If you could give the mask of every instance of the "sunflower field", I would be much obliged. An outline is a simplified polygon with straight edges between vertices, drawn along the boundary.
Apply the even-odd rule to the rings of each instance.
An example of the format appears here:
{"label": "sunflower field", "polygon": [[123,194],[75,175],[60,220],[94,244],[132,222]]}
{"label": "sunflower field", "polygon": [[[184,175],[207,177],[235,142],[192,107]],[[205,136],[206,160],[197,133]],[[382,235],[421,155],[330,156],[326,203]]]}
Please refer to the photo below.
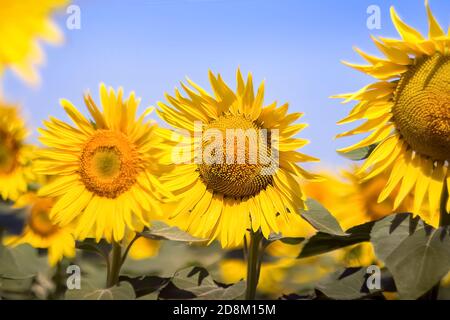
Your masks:
{"label": "sunflower field", "polygon": [[[450,26],[448,1],[397,1],[379,0],[379,6],[356,0],[341,5],[329,0],[300,7],[296,1],[248,0],[141,0],[137,1],[0,0],[0,263],[0,300],[450,300]],[[355,49],[365,63],[340,61],[358,59],[348,53],[359,42],[368,50]],[[329,25],[312,27],[321,12]],[[417,22],[417,29],[396,11]],[[290,104],[281,101],[286,97],[298,102]]]}

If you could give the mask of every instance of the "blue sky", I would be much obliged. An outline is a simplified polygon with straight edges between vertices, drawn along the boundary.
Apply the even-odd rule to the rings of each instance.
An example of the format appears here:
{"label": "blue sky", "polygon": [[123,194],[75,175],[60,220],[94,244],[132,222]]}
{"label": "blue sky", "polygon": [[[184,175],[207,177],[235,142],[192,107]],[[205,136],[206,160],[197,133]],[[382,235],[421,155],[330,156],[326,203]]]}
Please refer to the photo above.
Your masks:
{"label": "blue sky", "polygon": [[[320,158],[325,167],[345,166],[349,162],[336,154],[335,149],[350,144],[354,139],[333,140],[333,136],[345,129],[334,124],[349,111],[349,106],[343,106],[337,100],[329,99],[332,94],[354,91],[371,82],[370,78],[341,64],[341,60],[356,62],[362,61],[351,49],[355,45],[371,53],[376,53],[369,34],[397,37],[389,17],[389,7],[393,4],[403,19],[426,34],[428,29],[423,0],[323,0],[317,1],[295,0],[131,0],[127,1],[82,0],[74,2],[81,8],[81,30],[68,30],[65,26],[66,16],[63,11],[55,18],[67,37],[62,47],[45,47],[48,62],[40,71],[43,81],[39,88],[29,88],[8,72],[4,80],[5,94],[9,101],[21,104],[33,129],[50,115],[67,119],[58,103],[59,98],[67,98],[82,108],[82,93],[89,89],[96,97],[100,81],[115,87],[123,86],[126,92],[133,90],[142,98],[142,106],[154,105],[163,98],[164,92],[171,92],[187,76],[209,89],[207,73],[209,69],[221,73],[227,82],[234,86],[236,69],[238,65],[244,73],[253,72],[255,83],[266,79],[266,102],[290,102],[290,110],[305,112],[303,120],[311,125],[301,134],[312,142],[303,151]],[[450,25],[450,0],[430,0],[431,8],[445,29]],[[369,30],[366,25],[369,5],[378,5],[381,9],[381,30]]]}

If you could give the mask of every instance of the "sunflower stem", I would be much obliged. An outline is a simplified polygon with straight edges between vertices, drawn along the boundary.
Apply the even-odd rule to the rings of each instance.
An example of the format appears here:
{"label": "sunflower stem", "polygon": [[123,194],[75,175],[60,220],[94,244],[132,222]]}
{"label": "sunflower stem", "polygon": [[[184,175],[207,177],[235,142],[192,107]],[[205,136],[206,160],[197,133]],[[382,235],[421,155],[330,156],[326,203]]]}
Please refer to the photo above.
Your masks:
{"label": "sunflower stem", "polygon": [[137,233],[136,235],[133,239],[128,245],[121,259],[121,262],[120,266],[122,267],[125,262],[127,257],[130,250],[133,245],[140,237]]}
{"label": "sunflower stem", "polygon": [[109,288],[114,286],[118,284],[119,280],[120,271],[122,263],[122,255],[121,251],[122,251],[121,245],[119,242],[113,241],[112,245],[111,260],[112,258],[110,265],[111,265],[108,279],[107,280],[107,287]]}
{"label": "sunflower stem", "polygon": [[440,218],[439,222],[441,227],[450,225],[450,215],[448,211],[447,213],[447,204],[449,197],[449,192],[448,187],[446,181],[444,181],[443,188],[441,195],[440,208]]}
{"label": "sunflower stem", "polygon": [[259,279],[259,272],[261,264],[261,256],[262,254],[261,243],[263,236],[260,230],[256,232],[250,231],[250,242],[248,251],[247,268],[247,281],[246,296],[246,300],[254,300],[256,296],[256,291]]}

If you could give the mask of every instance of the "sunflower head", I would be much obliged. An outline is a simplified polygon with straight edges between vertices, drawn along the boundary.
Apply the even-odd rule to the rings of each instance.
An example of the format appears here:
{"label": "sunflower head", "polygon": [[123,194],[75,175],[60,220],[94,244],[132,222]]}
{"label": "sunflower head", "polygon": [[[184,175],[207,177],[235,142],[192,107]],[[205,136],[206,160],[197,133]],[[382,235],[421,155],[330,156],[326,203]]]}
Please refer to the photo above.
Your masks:
{"label": "sunflower head", "polygon": [[131,144],[127,136],[119,132],[115,132],[107,130],[98,130],[85,145],[80,156],[80,176],[87,189],[101,196],[113,199],[129,189],[135,183],[140,163],[140,158],[135,146]]}
{"label": "sunflower head", "polygon": [[43,40],[49,43],[56,44],[61,42],[63,37],[59,29],[51,20],[50,15],[55,11],[62,8],[70,1],[66,0],[44,0],[40,1],[26,0],[19,1],[11,0],[2,0],[0,4],[1,5],[0,18],[0,72],[6,68],[10,68],[17,74],[26,81],[30,83],[35,83],[40,79],[35,68],[44,61],[43,51],[36,40]]}
{"label": "sunflower head", "polygon": [[15,200],[19,195],[27,190],[27,184],[34,179],[31,167],[32,152],[33,148],[24,141],[28,134],[24,121],[20,115],[17,107],[6,105],[0,105],[0,195],[3,200]]}
{"label": "sunflower head", "polygon": [[[288,104],[278,107],[275,103],[264,106],[264,82],[255,93],[251,73],[245,81],[238,69],[237,76],[237,87],[234,91],[224,82],[220,75],[208,74],[214,94],[209,93],[193,82],[188,80],[191,87],[182,83],[186,98],[177,89],[174,96],[166,95],[169,105],[160,101],[158,113],[164,120],[177,129],[178,133],[168,137],[179,144],[170,146],[171,154],[178,154],[183,151],[183,162],[176,166],[172,173],[164,177],[173,192],[179,199],[173,211],[173,217],[179,222],[179,226],[199,237],[220,240],[223,246],[237,246],[241,244],[248,229],[255,231],[260,229],[267,238],[271,232],[279,232],[279,224],[287,224],[300,210],[305,208],[303,193],[298,182],[301,178],[314,179],[318,178],[300,167],[297,163],[317,160],[296,151],[306,144],[306,140],[295,137],[306,125],[293,123],[303,114],[299,113],[288,114]],[[311,229],[304,221],[304,233],[310,233]]]}
{"label": "sunflower head", "polygon": [[[267,155],[270,150],[270,141],[262,141],[258,146],[257,143],[257,133],[264,129],[256,123],[239,115],[225,115],[206,125],[204,129],[205,133],[212,132],[220,133],[222,143],[222,159],[216,163],[209,163],[205,161],[200,162],[198,166],[199,172],[205,183],[212,189],[231,197],[242,197],[255,195],[274,181],[271,175],[264,174],[264,168],[263,159],[256,159],[252,162],[250,158],[262,149],[265,157],[270,158]],[[244,139],[242,146],[238,146],[239,134],[232,138],[229,137],[231,132],[239,132]],[[203,142],[202,149],[208,148],[208,142]],[[252,145],[256,145],[255,150],[250,150]],[[245,132],[250,132],[246,136]],[[232,150],[228,147],[232,145]],[[242,159],[238,158],[242,155]]]}
{"label": "sunflower head", "polygon": [[51,210],[54,206],[55,200],[51,198],[37,196],[36,192],[28,192],[18,198],[15,204],[16,207],[26,207],[28,215],[25,227],[21,235],[17,236],[10,236],[5,238],[5,244],[13,246],[26,243],[36,248],[43,249],[48,249],[48,258],[50,265],[54,265],[64,257],[71,258],[75,257],[75,240],[72,234],[72,226],[61,227],[51,220],[50,215]]}
{"label": "sunflower head", "polygon": [[[348,136],[372,131],[372,133],[356,144],[340,151],[345,152],[376,144],[377,146],[361,169],[361,175],[369,179],[381,174],[386,171],[391,173],[379,196],[379,202],[383,201],[398,188],[393,207],[397,209],[410,192],[414,194],[414,212],[421,214],[422,203],[428,203],[430,213],[436,212],[448,175],[448,166],[450,156],[450,34],[445,33],[434,17],[426,1],[429,26],[428,38],[401,20],[391,7],[392,20],[402,39],[373,38],[376,45],[386,58],[375,57],[356,49],[370,65],[346,64],[379,80],[354,93],[341,95],[337,97],[346,98],[345,102],[357,101],[356,105],[347,117],[340,121],[340,125],[366,118],[367,121],[356,128],[338,136]],[[450,201],[447,206],[450,210]]]}
{"label": "sunflower head", "polygon": [[393,116],[392,120],[396,125],[397,129],[405,140],[414,151],[435,160],[450,161],[450,80],[450,56],[437,52],[431,56],[419,58],[411,68],[406,73],[402,75],[398,84],[393,98],[394,104],[392,111]]}
{"label": "sunflower head", "polygon": [[172,196],[156,177],[170,169],[160,164],[160,159],[165,156],[161,148],[164,141],[155,123],[146,119],[152,108],[147,109],[141,116],[136,117],[139,101],[133,93],[125,100],[121,88],[117,93],[101,84],[100,91],[102,108],[98,108],[89,94],[85,95],[85,102],[92,119],[85,118],[69,101],[62,100],[61,104],[76,126],[73,126],[53,118],[45,122],[46,129],[40,129],[41,135],[40,140],[47,147],[39,152],[39,158],[36,162],[37,171],[55,176],[54,180],[39,191],[41,195],[57,197],[58,199],[51,213],[56,222],[63,226],[75,221],[75,235],[81,239],[93,234],[98,240],[103,237],[110,241],[120,241],[127,230],[141,231],[143,227],[149,225],[150,218],[162,214],[159,199]]}

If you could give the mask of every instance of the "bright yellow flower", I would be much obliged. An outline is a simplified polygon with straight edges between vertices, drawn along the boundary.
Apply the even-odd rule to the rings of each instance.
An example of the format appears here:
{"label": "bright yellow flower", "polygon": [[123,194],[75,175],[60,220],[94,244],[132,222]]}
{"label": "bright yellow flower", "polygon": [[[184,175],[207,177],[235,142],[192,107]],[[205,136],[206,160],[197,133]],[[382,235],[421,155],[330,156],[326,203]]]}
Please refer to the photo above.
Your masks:
{"label": "bright yellow flower", "polygon": [[40,195],[59,197],[51,212],[52,219],[63,227],[76,220],[75,233],[76,237],[82,239],[94,233],[97,240],[103,237],[110,241],[120,241],[128,230],[141,231],[155,215],[162,215],[159,199],[164,195],[170,197],[156,177],[167,169],[160,165],[162,139],[158,135],[158,128],[155,123],[146,120],[146,116],[151,112],[151,107],[136,119],[136,113],[139,101],[132,92],[124,102],[122,88],[116,94],[112,88],[108,90],[101,84],[100,94],[103,110],[99,109],[89,95],[85,95],[85,102],[92,118],[87,120],[68,100],[62,100],[61,104],[76,126],[72,126],[53,117],[44,123],[46,128],[39,130],[41,134],[40,140],[47,148],[39,152],[36,167],[39,172],[56,176],[56,179],[40,190]]}
{"label": "bright yellow flower", "polygon": [[64,227],[60,227],[50,220],[50,211],[54,204],[54,199],[39,197],[34,193],[27,193],[19,198],[14,206],[21,207],[27,206],[29,208],[28,213],[28,220],[23,232],[20,236],[10,236],[5,238],[5,244],[12,246],[18,245],[26,243],[36,248],[44,249],[48,249],[48,256],[49,264],[53,266],[64,257],[73,258],[75,255],[75,241],[72,232],[71,226]]}
{"label": "bright yellow flower", "polygon": [[15,200],[22,193],[27,192],[27,184],[32,180],[34,176],[31,169],[32,147],[24,142],[28,134],[24,121],[22,120],[16,107],[5,105],[0,103],[0,197],[4,200]]}
{"label": "bright yellow flower", "polygon": [[407,196],[396,210],[392,210],[393,203],[398,192],[398,188],[386,199],[381,202],[377,201],[379,195],[388,181],[389,176],[385,174],[379,175],[372,179],[366,181],[359,178],[356,173],[361,170],[359,167],[355,167],[349,171],[343,171],[341,176],[325,173],[321,173],[325,180],[317,182],[306,182],[303,187],[307,196],[319,202],[333,214],[344,230],[372,221],[378,220],[393,213],[407,212],[411,211],[413,202],[411,194]]}
{"label": "bright yellow flower", "polygon": [[392,20],[402,39],[373,38],[376,45],[387,59],[383,59],[368,55],[356,49],[371,65],[349,65],[354,68],[374,77],[380,81],[367,86],[355,93],[340,95],[346,102],[358,101],[358,103],[346,118],[340,121],[340,125],[362,119],[368,120],[357,128],[339,135],[346,136],[374,131],[356,144],[339,151],[346,152],[374,144],[379,144],[360,170],[366,180],[386,172],[390,172],[390,176],[378,198],[381,203],[400,185],[399,190],[393,204],[394,209],[398,208],[410,192],[414,193],[414,213],[421,215],[422,203],[428,202],[430,212],[436,212],[439,207],[440,200],[444,185],[449,181],[448,165],[450,158],[450,55],[450,35],[444,32],[432,14],[427,0],[426,4],[429,24],[429,35],[427,39],[417,31],[400,20],[393,7],[391,10]]}
{"label": "bright yellow flower", "polygon": [[157,256],[161,245],[161,241],[149,239],[144,237],[140,237],[133,243],[129,251],[128,256],[135,260],[141,260],[151,258]]}
{"label": "bright yellow flower", "polygon": [[[192,138],[180,141],[180,150],[190,152],[183,163],[177,165],[173,173],[165,177],[174,193],[179,197],[179,203],[172,215],[180,221],[180,226],[195,236],[212,240],[219,239],[223,247],[233,247],[242,244],[247,229],[262,230],[263,236],[268,237],[271,232],[279,233],[279,223],[289,224],[290,219],[301,219],[298,215],[299,210],[305,208],[303,192],[299,185],[299,178],[312,179],[318,178],[296,164],[300,162],[315,161],[316,159],[296,151],[308,141],[293,137],[307,125],[292,123],[303,115],[299,113],[287,114],[288,104],[278,107],[274,103],[268,106],[263,106],[264,84],[260,86],[255,97],[251,74],[246,83],[238,70],[236,92],[232,91],[220,77],[210,72],[209,77],[214,94],[210,94],[193,82],[188,81],[194,89],[182,84],[188,97],[184,97],[177,89],[174,97],[166,95],[170,105],[160,102],[158,114],[172,126],[182,131],[181,136],[187,136]],[[250,132],[243,140],[244,144],[239,150],[239,141],[228,139],[227,133]],[[303,232],[309,234],[313,228],[303,220]],[[270,139],[260,139],[264,130],[268,131],[267,137],[275,138],[275,142]],[[269,171],[267,163],[277,164],[277,170]],[[262,154],[261,159],[251,162],[251,158]],[[207,156],[216,157],[214,161],[208,162]],[[210,150],[214,142],[220,147]],[[216,134],[216,139],[207,139]],[[275,158],[278,150],[279,161]],[[242,163],[238,160],[241,154]],[[174,148],[176,154],[180,151]]]}
{"label": "bright yellow flower", "polygon": [[41,0],[37,1],[33,0],[0,0],[0,75],[5,68],[10,68],[23,79],[31,83],[35,83],[40,79],[35,68],[44,61],[44,56],[38,40],[42,40],[49,43],[56,44],[60,43],[63,37],[59,29],[51,20],[50,16],[55,10],[60,9],[69,2],[66,0]]}

